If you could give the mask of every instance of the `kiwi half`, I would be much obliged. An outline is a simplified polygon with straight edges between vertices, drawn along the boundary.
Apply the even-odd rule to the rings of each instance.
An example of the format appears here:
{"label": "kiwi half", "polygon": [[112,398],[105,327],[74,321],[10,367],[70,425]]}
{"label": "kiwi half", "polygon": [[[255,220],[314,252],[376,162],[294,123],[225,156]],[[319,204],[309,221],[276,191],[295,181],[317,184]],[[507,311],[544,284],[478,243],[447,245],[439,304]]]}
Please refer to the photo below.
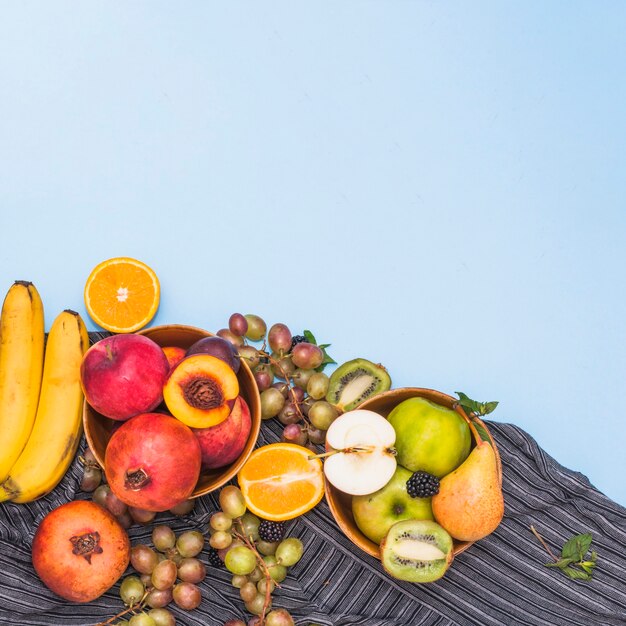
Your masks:
{"label": "kiwi half", "polygon": [[371,397],[390,389],[391,385],[391,378],[383,366],[362,358],[358,358],[345,363],[335,370],[330,377],[329,388],[325,399],[345,412],[352,410]]}
{"label": "kiwi half", "polygon": [[396,578],[410,582],[421,583],[432,582],[442,577],[452,562],[453,556],[453,539],[440,525],[433,521],[427,520],[406,520],[395,523],[390,529],[380,545],[382,565],[387,572]]}

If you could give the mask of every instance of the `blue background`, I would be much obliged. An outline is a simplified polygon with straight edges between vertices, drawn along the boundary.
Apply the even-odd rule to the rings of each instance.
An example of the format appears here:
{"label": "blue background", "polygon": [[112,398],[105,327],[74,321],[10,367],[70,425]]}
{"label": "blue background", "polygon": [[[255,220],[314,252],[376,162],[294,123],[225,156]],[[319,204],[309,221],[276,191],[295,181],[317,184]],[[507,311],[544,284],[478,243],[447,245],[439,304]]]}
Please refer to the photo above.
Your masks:
{"label": "blue background", "polygon": [[386,364],[396,386],[425,386],[501,403],[493,419],[517,423],[564,465],[583,472],[606,494],[626,505],[623,389],[626,381],[625,206],[626,126],[624,122],[626,59],[626,3],[545,1],[528,2],[61,2],[1,2],[0,7],[0,289],[7,289],[15,278],[33,280],[45,301],[48,328],[56,313],[68,307],[84,312],[81,292],[92,266],[112,256],[131,255],[151,265],[161,278],[162,304],[153,323],[187,323],[217,331],[234,311],[259,313],[270,323],[284,321],[295,331],[310,327],[338,361],[361,356]]}

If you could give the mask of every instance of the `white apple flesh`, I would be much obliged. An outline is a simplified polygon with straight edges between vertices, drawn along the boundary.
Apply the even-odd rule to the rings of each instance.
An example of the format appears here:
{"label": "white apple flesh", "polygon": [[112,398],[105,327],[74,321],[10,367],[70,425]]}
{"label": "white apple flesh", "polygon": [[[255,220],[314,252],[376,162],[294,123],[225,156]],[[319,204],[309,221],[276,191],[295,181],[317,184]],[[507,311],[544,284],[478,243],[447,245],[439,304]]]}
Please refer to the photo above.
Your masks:
{"label": "white apple flesh", "polygon": [[352,495],[365,495],[379,490],[390,480],[394,473],[397,465],[393,445],[395,441],[395,431],[386,419],[373,411],[358,409],[340,415],[327,430],[326,443],[337,452],[325,459],[324,470],[327,480],[339,490]]}

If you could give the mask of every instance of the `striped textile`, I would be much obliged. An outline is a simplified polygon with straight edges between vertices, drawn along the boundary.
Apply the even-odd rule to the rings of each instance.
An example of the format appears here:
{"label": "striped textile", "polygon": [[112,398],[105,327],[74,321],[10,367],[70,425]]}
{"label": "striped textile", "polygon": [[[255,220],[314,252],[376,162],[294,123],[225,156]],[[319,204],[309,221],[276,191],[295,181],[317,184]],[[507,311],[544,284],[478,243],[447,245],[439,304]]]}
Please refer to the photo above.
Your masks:
{"label": "striped textile", "polygon": [[[562,467],[536,444],[530,436],[513,425],[492,422],[488,425],[498,445],[502,459],[506,508],[505,519],[496,532],[457,557],[442,580],[428,585],[413,585],[390,579],[374,559],[358,551],[339,531],[324,501],[306,515],[290,523],[287,534],[301,538],[305,546],[304,558],[294,567],[274,597],[275,606],[289,609],[300,626],[313,623],[325,626],[603,626],[626,625],[626,511],[592,487],[585,476]],[[61,483],[50,495],[29,505],[0,504],[0,624],[23,626],[46,625],[94,625],[122,610],[117,586],[89,605],[69,604],[46,589],[35,575],[30,559],[30,544],[37,525],[48,511],[69,500],[89,497],[77,489],[82,471],[77,459]],[[204,600],[199,608],[188,613],[172,608],[178,623],[184,626],[221,626],[227,619],[247,617],[237,591],[229,585],[231,576],[222,568],[208,567],[208,577],[201,585]],[[549,560],[543,548],[528,529],[532,523],[555,551],[573,534],[591,532],[599,563],[591,583],[569,580],[556,569],[543,566]],[[156,521],[172,525],[175,530],[206,529],[211,514],[218,508],[215,496],[200,499],[193,513],[184,520],[160,513]],[[281,426],[273,421],[264,424],[259,445],[278,440]],[[150,543],[150,527],[133,527],[130,532],[132,543]]]}

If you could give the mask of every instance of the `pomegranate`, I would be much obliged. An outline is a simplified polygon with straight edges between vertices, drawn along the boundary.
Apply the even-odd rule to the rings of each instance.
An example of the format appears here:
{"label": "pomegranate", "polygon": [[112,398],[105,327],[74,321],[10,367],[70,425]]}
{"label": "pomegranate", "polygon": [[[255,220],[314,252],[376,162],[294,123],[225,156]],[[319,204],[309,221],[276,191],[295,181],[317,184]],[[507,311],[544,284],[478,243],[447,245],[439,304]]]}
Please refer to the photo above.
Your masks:
{"label": "pomegranate", "polygon": [[105,454],[105,471],[108,484],[117,497],[130,506],[149,511],[165,511],[190,497],[199,478],[201,462],[201,450],[197,439],[189,427],[173,417],[158,413],[145,413],[131,418],[116,430],[108,443]]}
{"label": "pomegranate", "polygon": [[82,603],[89,602],[99,597],[115,584],[129,564],[130,552],[130,543],[127,535],[114,516],[102,507],[90,501],[73,501],[56,508],[44,517],[35,534],[32,546],[32,559],[35,570],[44,584],[56,594],[67,600]]}

